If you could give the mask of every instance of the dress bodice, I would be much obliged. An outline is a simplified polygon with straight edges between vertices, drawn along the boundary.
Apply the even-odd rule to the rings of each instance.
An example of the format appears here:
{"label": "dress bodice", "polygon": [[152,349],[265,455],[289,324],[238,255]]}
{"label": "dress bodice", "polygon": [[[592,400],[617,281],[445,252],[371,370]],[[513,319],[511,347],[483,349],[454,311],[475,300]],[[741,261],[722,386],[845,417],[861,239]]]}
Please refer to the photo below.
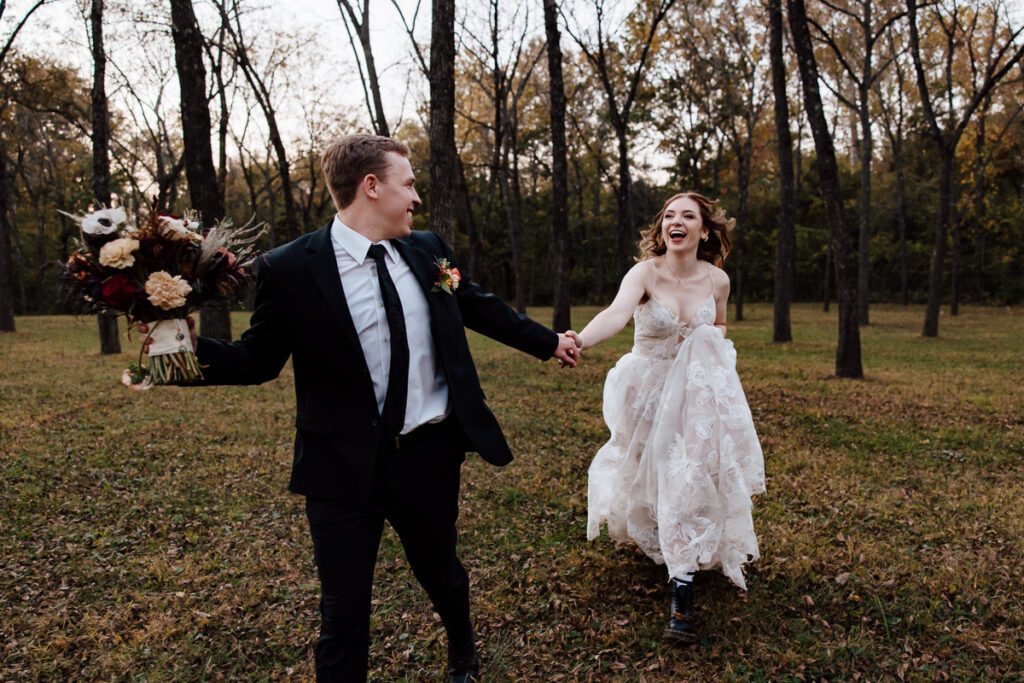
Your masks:
{"label": "dress bodice", "polygon": [[643,356],[661,359],[671,358],[675,356],[680,346],[694,329],[700,325],[713,324],[716,316],[716,307],[713,294],[709,294],[690,321],[680,321],[667,305],[658,298],[653,296],[644,303],[637,306],[634,311],[634,342],[633,353]]}

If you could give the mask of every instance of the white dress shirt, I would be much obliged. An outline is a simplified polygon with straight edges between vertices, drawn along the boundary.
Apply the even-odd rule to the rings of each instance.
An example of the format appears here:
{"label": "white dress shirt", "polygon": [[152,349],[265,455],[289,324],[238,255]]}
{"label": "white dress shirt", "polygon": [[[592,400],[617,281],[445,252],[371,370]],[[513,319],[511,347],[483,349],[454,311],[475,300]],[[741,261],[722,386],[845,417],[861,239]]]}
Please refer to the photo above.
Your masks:
{"label": "white dress shirt", "polygon": [[[366,254],[373,243],[367,237],[349,228],[336,215],[330,231],[344,294],[373,383],[379,412],[383,410],[391,362],[390,335],[384,302],[378,279],[375,261]],[[449,412],[449,392],[443,372],[436,358],[428,305],[425,294],[414,274],[389,240],[379,242],[387,252],[385,260],[402,304],[409,349],[409,369],[407,401],[404,425],[400,433],[405,434],[424,424],[443,420]]]}

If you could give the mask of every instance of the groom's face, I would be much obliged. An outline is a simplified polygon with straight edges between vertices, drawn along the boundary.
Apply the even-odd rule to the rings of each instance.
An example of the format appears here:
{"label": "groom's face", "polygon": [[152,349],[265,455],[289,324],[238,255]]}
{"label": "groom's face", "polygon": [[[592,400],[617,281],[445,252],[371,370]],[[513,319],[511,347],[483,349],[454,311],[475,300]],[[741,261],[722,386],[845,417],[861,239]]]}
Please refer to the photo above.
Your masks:
{"label": "groom's face", "polygon": [[420,205],[421,201],[415,188],[415,178],[408,158],[396,152],[387,152],[386,157],[389,165],[382,179],[378,179],[376,210],[383,224],[390,233],[388,238],[393,239],[409,235],[413,222],[413,212]]}

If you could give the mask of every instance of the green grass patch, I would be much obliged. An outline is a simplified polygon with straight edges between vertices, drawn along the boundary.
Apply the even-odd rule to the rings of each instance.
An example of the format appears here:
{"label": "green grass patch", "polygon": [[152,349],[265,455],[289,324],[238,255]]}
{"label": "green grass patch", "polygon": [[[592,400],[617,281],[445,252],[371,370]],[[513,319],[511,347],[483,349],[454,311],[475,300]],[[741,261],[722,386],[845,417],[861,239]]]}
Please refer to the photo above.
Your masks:
{"label": "green grass patch", "polygon": [[[746,320],[728,326],[739,355],[739,369],[765,451],[769,491],[754,502],[762,559],[748,566],[749,593],[740,592],[716,573],[697,576],[698,645],[686,649],[662,642],[667,575],[632,546],[585,540],[587,467],[606,436],[600,408],[606,372],[631,345],[631,329],[586,354],[580,369],[560,370],[471,333],[470,339],[489,403],[505,428],[517,460],[497,469],[471,455],[463,470],[460,549],[473,583],[474,614],[488,681],[573,681],[1022,680],[1024,649],[1019,593],[1024,581],[1024,367],[1024,317],[1018,309],[966,307],[958,317],[943,316],[938,340],[921,338],[922,308],[875,305],[870,326],[861,330],[866,380],[833,379],[836,315],[811,304],[794,307],[794,342],[772,344],[770,306],[751,305]],[[19,318],[17,332],[0,338],[0,680],[312,680],[318,591],[302,500],[286,493],[293,438],[293,381],[289,370],[266,387],[162,388],[138,394],[121,388],[118,377],[135,353],[100,358],[93,319]],[[395,535],[387,530],[378,560],[372,625],[371,680],[440,681],[445,661],[444,631],[409,569]],[[577,330],[598,310],[574,309]],[[235,316],[235,331],[244,329],[245,315]],[[550,309],[530,311],[546,322]]]}

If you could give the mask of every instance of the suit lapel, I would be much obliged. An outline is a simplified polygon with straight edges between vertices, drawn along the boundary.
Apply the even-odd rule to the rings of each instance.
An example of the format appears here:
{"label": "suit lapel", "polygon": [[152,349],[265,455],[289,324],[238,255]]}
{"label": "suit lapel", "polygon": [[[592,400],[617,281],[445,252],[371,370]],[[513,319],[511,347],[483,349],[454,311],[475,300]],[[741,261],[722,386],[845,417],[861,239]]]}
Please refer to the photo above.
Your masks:
{"label": "suit lapel", "polygon": [[405,240],[392,240],[391,242],[416,276],[429,301],[432,297],[430,295],[436,281],[436,267],[432,264],[431,256],[421,249]]}
{"label": "suit lapel", "polygon": [[[362,348],[346,301],[330,234],[332,223],[328,223],[324,228],[313,234],[307,245],[307,257],[306,264],[314,281],[317,285],[348,339],[356,350]],[[362,352],[358,357],[363,358]]]}
{"label": "suit lapel", "polygon": [[444,355],[445,345],[443,341],[446,335],[441,332],[445,327],[444,322],[449,319],[449,314],[445,312],[444,302],[432,291],[435,285],[437,276],[437,267],[434,261],[435,257],[416,245],[410,238],[399,240],[391,240],[394,246],[411,269],[424,292],[430,314],[431,334],[439,354]]}

